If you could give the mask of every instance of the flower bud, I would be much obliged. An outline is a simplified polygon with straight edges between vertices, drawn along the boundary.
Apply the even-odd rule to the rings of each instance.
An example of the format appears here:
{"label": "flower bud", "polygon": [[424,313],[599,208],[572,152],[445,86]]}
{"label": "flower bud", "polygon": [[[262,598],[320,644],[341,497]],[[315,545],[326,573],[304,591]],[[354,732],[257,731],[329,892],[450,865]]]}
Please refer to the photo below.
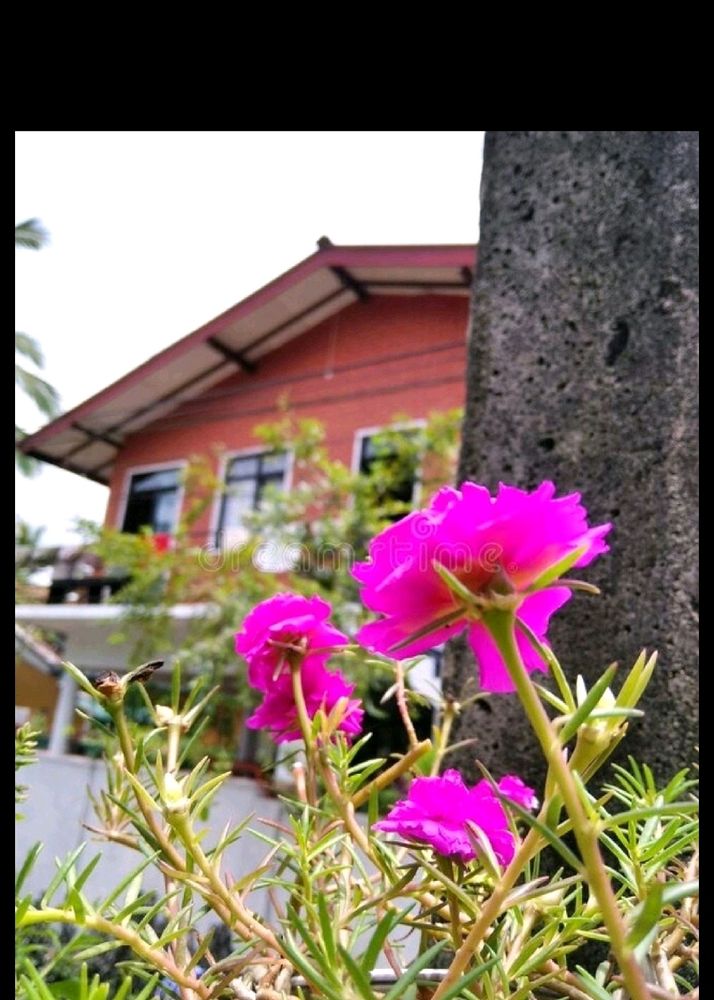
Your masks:
{"label": "flower bud", "polygon": [[553,910],[557,910],[561,908],[562,902],[565,895],[565,889],[557,889],[550,892],[539,895],[532,902],[532,906],[541,913],[546,913]]}
{"label": "flower bud", "polygon": [[176,721],[178,718],[174,712],[169,706],[161,705],[156,705],[154,710],[156,721],[159,726],[167,726]]}
{"label": "flower bud", "polygon": [[[574,752],[570,765],[582,773],[589,764],[621,739],[626,725],[626,719],[616,716],[601,718],[588,718],[579,728]],[[594,709],[607,710],[616,708],[616,700],[609,686],[603,693]],[[578,676],[576,683],[576,697],[579,705],[583,703],[588,694],[582,677]]]}
{"label": "flower bud", "polygon": [[[616,699],[611,689],[607,687],[595,707],[599,709],[613,709],[616,705]],[[588,693],[582,676],[578,675],[576,682],[576,696],[578,705],[582,705],[586,698]],[[601,727],[606,727],[612,724],[613,720],[607,718],[605,719],[595,720],[589,724]]]}
{"label": "flower bud", "polygon": [[190,800],[184,793],[184,779],[178,782],[170,772],[164,776],[163,787],[161,795],[167,813],[172,814],[179,814],[188,812],[190,804]]}

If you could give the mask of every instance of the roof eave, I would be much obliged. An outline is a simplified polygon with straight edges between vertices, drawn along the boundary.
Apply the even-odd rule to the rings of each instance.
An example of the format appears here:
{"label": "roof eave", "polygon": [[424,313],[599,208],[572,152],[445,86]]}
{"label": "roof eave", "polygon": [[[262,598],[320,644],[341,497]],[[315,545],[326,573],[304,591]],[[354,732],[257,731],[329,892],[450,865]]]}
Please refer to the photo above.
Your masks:
{"label": "roof eave", "polygon": [[322,268],[349,274],[348,268],[426,268],[430,267],[459,268],[464,276],[465,287],[474,271],[476,244],[365,246],[337,246],[321,239],[320,249],[213,319],[155,355],[102,390],[24,439],[19,446],[24,453],[105,485],[108,477],[101,475],[98,469],[85,469],[58,456],[49,455],[43,445],[57,435],[72,428],[92,434],[81,426],[81,421],[165,366],[195,348],[200,348],[236,322],[308,278]]}

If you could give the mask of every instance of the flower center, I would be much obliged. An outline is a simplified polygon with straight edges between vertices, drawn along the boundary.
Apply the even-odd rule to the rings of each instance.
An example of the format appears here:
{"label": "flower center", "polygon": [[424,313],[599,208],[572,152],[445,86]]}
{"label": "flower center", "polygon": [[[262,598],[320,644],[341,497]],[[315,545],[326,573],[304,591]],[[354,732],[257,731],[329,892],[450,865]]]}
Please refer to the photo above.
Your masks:
{"label": "flower center", "polygon": [[269,646],[273,647],[276,657],[276,662],[272,680],[276,681],[286,668],[300,665],[305,656],[308,645],[308,637],[295,632],[285,632],[277,639],[268,638],[267,642]]}

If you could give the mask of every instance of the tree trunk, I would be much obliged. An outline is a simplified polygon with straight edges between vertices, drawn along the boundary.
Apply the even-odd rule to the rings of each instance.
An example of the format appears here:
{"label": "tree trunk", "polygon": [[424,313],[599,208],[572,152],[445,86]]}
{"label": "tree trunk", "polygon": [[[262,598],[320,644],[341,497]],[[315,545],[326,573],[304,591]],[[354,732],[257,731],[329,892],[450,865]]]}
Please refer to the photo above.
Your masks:
{"label": "tree trunk", "polygon": [[[697,738],[697,494],[698,132],[488,132],[485,139],[480,248],[473,303],[467,402],[459,476],[495,488],[500,481],[531,489],[544,479],[553,479],[559,492],[580,491],[593,523],[613,521],[609,552],[581,574],[604,591],[600,598],[579,594],[552,621],[549,638],[570,679],[581,672],[589,682],[614,659],[622,665],[616,687],[642,647],[659,650],[659,663],[643,704],[645,719],[633,722],[620,750],[649,763],[661,778],[694,761]],[[535,782],[542,776],[537,753],[515,696],[492,696],[485,708],[474,706],[462,715],[453,738],[478,737],[478,744],[460,753],[458,764],[474,778],[477,755],[497,775],[514,771]],[[472,655],[463,641],[456,640],[445,660],[445,689],[458,695],[475,674]]]}

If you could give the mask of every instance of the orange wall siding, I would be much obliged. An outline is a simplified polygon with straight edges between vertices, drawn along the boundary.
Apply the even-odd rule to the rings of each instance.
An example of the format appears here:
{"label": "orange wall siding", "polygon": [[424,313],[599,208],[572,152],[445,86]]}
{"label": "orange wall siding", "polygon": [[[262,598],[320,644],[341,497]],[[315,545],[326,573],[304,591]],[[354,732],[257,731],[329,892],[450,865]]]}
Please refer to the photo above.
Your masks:
{"label": "orange wall siding", "polygon": [[[185,460],[196,454],[210,455],[214,448],[231,451],[260,445],[253,433],[254,426],[280,418],[280,400],[287,400],[295,416],[321,419],[326,429],[326,443],[331,457],[351,464],[356,430],[389,424],[396,414],[416,418],[464,404],[466,341],[469,300],[463,296],[377,296],[356,304],[260,359],[255,374],[237,373],[128,439],[115,465],[105,523],[117,527],[130,468]],[[209,511],[195,529],[209,530]]]}
{"label": "orange wall siding", "polygon": [[35,713],[41,712],[45,717],[47,727],[51,726],[58,695],[58,684],[55,678],[40,671],[24,661],[16,658],[15,671],[15,705],[28,707]]}

